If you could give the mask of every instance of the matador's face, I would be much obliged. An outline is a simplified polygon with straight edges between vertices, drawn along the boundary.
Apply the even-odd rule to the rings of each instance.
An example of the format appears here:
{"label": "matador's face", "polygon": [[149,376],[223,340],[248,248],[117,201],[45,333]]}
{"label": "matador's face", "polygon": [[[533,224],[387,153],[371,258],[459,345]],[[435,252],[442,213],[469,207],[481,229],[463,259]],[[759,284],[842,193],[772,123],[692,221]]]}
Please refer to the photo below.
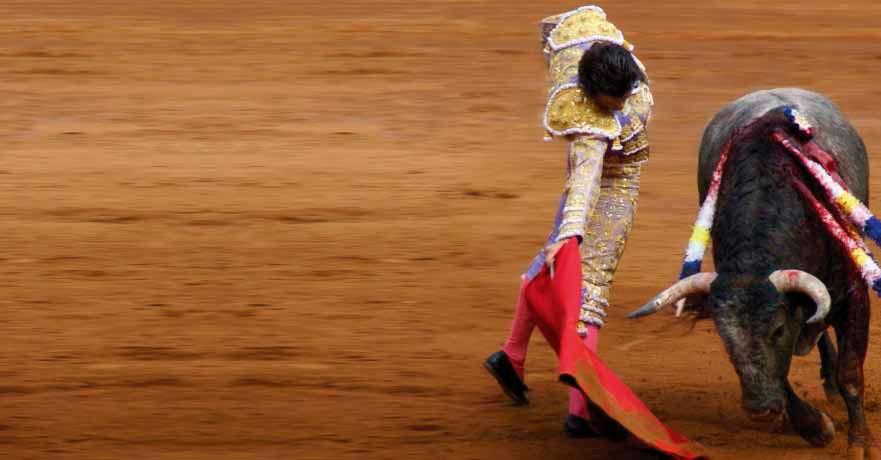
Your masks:
{"label": "matador's face", "polygon": [[613,112],[623,110],[627,100],[630,96],[630,93],[622,97],[618,97],[606,94],[599,94],[592,97],[595,102],[605,109]]}

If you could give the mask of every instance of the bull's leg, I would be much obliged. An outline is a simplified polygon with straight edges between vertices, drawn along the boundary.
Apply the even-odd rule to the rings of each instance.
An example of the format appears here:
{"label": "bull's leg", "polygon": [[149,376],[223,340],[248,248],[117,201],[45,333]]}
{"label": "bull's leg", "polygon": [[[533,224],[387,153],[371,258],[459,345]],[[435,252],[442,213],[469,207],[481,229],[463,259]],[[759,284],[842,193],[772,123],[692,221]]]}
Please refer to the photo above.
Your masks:
{"label": "bull's leg", "polygon": [[853,289],[846,313],[835,324],[839,347],[839,353],[837,371],[837,383],[848,410],[849,420],[849,458],[853,460],[881,460],[881,449],[875,442],[866,421],[863,402],[864,398],[864,381],[863,366],[868,346],[870,312],[867,288]]}
{"label": "bull's leg", "polygon": [[820,372],[820,376],[823,382],[823,386],[827,399],[832,403],[840,394],[837,383],[836,372],[838,354],[836,349],[828,332],[824,331],[821,336],[818,342],[818,348],[821,361]]}
{"label": "bull's leg", "polygon": [[835,433],[835,428],[831,419],[824,413],[798,397],[787,380],[785,383],[785,389],[787,401],[787,414],[792,424],[793,429],[803,438],[815,447],[822,447],[827,445],[833,440]]}

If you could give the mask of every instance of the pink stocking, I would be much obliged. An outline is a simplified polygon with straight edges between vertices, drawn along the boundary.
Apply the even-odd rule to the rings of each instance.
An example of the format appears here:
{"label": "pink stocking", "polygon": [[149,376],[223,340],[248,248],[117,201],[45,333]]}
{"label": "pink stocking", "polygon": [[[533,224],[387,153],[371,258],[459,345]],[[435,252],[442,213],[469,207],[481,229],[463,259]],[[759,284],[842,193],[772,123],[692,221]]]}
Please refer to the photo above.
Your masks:
{"label": "pink stocking", "polygon": [[507,341],[502,350],[510,359],[519,376],[523,379],[524,375],[524,365],[529,342],[532,332],[536,325],[528,306],[524,291],[527,282],[523,278],[515,310],[511,333]]}

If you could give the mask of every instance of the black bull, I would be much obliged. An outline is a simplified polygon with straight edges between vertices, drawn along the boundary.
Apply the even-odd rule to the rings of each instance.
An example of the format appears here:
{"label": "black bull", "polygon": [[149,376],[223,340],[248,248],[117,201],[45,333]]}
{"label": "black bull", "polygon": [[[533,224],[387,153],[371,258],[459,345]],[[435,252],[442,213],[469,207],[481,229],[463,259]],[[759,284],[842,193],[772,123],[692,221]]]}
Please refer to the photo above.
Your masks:
{"label": "black bull", "polygon": [[[868,344],[870,310],[867,285],[840,244],[831,237],[814,210],[804,199],[795,183],[807,184],[818,198],[825,195],[794,157],[769,137],[770,130],[783,127],[781,106],[795,107],[814,125],[816,143],[835,158],[839,173],[853,194],[864,203],[868,203],[868,168],[866,150],[857,132],[829,100],[818,94],[796,89],[781,89],[751,93],[723,108],[710,122],[701,141],[698,179],[700,202],[704,200],[723,147],[735,131],[750,126],[732,143],[718,198],[714,223],[711,231],[716,274],[700,274],[667,290],[663,301],[645,307],[632,316],[648,314],[688,296],[688,306],[697,309],[700,316],[712,318],[741,383],[743,408],[753,419],[780,425],[788,421],[794,430],[814,446],[825,446],[834,438],[834,426],[829,417],[798,397],[787,380],[792,354],[806,355],[818,342],[827,397],[840,394],[848,407],[850,458],[877,459],[881,457],[866,423],[863,406],[864,389],[863,366]],[[781,289],[780,273],[801,277],[798,288]],[[805,321],[819,311],[821,302],[829,309],[824,319],[809,325]],[[825,329],[834,327],[838,351]]]}

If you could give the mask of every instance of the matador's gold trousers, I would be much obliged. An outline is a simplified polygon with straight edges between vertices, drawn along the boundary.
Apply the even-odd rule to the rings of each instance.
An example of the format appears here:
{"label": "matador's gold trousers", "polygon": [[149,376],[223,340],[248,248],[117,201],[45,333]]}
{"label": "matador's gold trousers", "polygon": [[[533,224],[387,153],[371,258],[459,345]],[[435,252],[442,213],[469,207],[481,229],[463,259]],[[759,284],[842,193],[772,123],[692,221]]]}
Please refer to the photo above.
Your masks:
{"label": "matador's gold trousers", "polygon": [[609,303],[611,286],[631,229],[638,202],[641,169],[644,160],[630,161],[607,155],[602,168],[602,174],[594,176],[594,191],[599,186],[600,193],[589,196],[593,203],[588,203],[587,209],[593,209],[586,223],[584,238],[582,246],[583,300],[580,320],[577,325],[579,334],[586,334],[586,324],[603,325]]}

